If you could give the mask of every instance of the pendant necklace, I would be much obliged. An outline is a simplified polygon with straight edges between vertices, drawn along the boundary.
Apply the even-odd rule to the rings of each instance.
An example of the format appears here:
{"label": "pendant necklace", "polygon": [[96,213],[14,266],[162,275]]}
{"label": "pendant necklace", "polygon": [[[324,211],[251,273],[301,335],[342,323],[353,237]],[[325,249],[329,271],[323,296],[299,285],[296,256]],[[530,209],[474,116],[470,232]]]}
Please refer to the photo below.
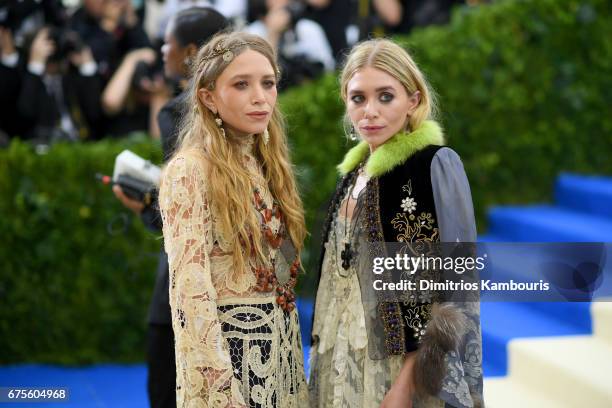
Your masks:
{"label": "pendant necklace", "polygon": [[[360,183],[363,166],[360,166],[357,177],[348,194],[345,209],[345,218],[344,235],[343,239],[344,247],[341,253],[342,264],[341,265],[344,270],[348,270],[350,267],[350,263],[352,259],[356,254],[351,247],[351,240],[350,238],[355,229],[354,225],[351,232],[351,220],[348,219],[348,210],[349,202],[351,198],[356,201],[358,197],[353,197],[353,193],[356,189],[357,185],[363,183]],[[360,191],[364,188],[360,186],[361,187],[359,191]],[[356,208],[355,205],[354,212]]]}

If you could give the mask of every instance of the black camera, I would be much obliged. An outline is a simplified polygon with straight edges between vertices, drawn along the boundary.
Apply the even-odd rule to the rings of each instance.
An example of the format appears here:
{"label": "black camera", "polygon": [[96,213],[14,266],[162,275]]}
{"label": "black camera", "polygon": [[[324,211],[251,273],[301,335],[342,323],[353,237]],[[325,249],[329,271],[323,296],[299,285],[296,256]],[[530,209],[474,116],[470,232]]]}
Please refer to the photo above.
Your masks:
{"label": "black camera", "polygon": [[79,35],[73,31],[61,28],[51,27],[49,30],[49,39],[55,43],[55,52],[48,59],[52,61],[64,61],[71,53],[80,52],[84,48],[84,44]]}
{"label": "black camera", "polygon": [[119,185],[126,196],[134,200],[136,200],[148,206],[153,202],[157,200],[157,188],[150,183],[127,175],[119,175],[114,183]]}
{"label": "black camera", "polygon": [[155,76],[160,74],[160,69],[159,64],[149,64],[144,61],[140,61],[136,64],[132,78],[132,86],[137,89],[141,89],[141,82],[146,79],[152,81],[155,77]]}

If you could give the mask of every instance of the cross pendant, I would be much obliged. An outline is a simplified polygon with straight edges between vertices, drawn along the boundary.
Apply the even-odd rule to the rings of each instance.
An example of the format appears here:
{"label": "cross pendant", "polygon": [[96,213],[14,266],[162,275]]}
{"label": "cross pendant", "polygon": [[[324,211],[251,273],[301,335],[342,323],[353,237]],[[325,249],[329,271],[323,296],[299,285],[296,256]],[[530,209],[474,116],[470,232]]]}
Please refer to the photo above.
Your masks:
{"label": "cross pendant", "polygon": [[350,266],[350,261],[353,255],[352,251],[350,247],[350,243],[346,242],[345,241],[344,248],[341,252],[342,265],[343,269],[348,270]]}

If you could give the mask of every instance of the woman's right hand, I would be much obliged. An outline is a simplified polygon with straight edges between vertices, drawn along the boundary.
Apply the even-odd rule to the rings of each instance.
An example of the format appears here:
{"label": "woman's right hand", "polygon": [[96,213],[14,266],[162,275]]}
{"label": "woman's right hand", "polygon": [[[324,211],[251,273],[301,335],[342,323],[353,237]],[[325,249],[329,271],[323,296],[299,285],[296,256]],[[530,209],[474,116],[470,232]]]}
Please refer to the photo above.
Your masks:
{"label": "woman's right hand", "polygon": [[124,206],[132,211],[137,215],[140,215],[145,207],[143,203],[139,201],[131,199],[124,193],[119,185],[114,185],[112,188],[113,192],[117,198]]}
{"label": "woman's right hand", "polygon": [[48,37],[49,31],[47,28],[42,28],[36,35],[33,41],[31,46],[29,59],[29,63],[39,63],[44,65],[55,50],[55,43]]}
{"label": "woman's right hand", "polygon": [[5,56],[11,55],[16,52],[14,44],[12,32],[9,28],[0,27],[0,55]]}
{"label": "woman's right hand", "polygon": [[416,351],[406,354],[403,366],[391,387],[385,396],[379,408],[412,408],[413,404],[414,389],[413,372],[414,366],[416,359]]}
{"label": "woman's right hand", "polygon": [[143,61],[149,65],[154,63],[157,57],[155,51],[151,48],[144,47],[146,48],[140,48],[131,51],[125,56],[135,63],[140,62],[138,61]]}

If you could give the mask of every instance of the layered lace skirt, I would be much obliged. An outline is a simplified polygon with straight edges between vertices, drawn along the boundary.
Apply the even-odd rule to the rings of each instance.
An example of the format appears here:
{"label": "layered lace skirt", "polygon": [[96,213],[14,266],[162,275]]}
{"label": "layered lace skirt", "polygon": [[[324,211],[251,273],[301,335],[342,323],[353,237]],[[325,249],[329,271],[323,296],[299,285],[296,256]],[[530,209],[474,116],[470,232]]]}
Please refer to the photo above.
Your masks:
{"label": "layered lace skirt", "polygon": [[[347,230],[342,219],[337,219],[333,226],[332,238],[327,242],[315,307],[315,319],[313,329],[313,336],[316,340],[310,351],[310,375],[309,382],[311,408],[378,408],[401,370],[405,356],[392,356],[382,359],[371,359],[368,350],[368,337],[359,281],[354,265],[347,270],[341,267],[341,256],[342,240],[335,238],[340,236]],[[445,406],[442,400],[435,399],[424,401],[414,401],[414,408],[436,408]]]}
{"label": "layered lace skirt", "polygon": [[242,394],[247,405],[252,408],[288,408],[309,406],[304,370],[302,345],[299,327],[297,309],[286,313],[277,305],[274,296],[264,298],[249,298],[223,299],[217,301],[219,319],[221,323],[223,335],[229,347],[234,377],[240,381]]}

